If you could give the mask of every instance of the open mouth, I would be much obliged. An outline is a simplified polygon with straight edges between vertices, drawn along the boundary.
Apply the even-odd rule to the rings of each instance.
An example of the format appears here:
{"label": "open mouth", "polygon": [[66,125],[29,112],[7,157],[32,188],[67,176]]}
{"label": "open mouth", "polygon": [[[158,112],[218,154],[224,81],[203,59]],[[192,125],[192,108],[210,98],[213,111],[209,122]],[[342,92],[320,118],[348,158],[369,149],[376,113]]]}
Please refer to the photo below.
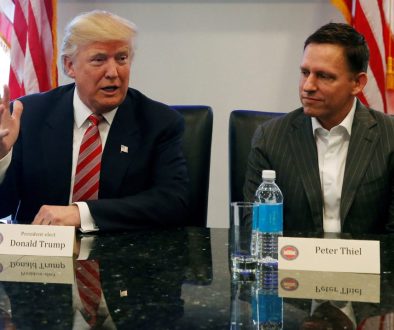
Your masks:
{"label": "open mouth", "polygon": [[119,88],[116,86],[108,86],[101,88],[101,89],[107,92],[113,92],[117,90]]}

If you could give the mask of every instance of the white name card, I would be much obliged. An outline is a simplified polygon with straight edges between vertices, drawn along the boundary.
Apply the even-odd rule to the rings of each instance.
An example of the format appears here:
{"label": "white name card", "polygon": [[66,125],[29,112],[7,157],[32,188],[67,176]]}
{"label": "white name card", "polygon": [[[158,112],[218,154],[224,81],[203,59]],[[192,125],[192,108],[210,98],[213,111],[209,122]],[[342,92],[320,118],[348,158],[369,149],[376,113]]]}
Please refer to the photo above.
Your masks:
{"label": "white name card", "polygon": [[75,228],[71,226],[57,226],[35,225],[4,224],[0,226],[0,254],[21,255],[54,256],[72,257],[73,253],[75,238]]}
{"label": "white name card", "polygon": [[27,256],[13,255],[0,255],[0,281],[19,282],[49,283],[70,284],[74,284],[74,258],[66,257]]}
{"label": "white name card", "polygon": [[309,271],[287,270],[279,270],[278,278],[278,293],[280,297],[311,299],[365,302],[380,303],[380,275],[376,274],[345,273],[341,272],[323,272]]}
{"label": "white name card", "polygon": [[278,269],[299,270],[345,272],[361,273],[380,274],[380,241],[333,239],[302,238],[284,237],[279,237],[278,244]]}

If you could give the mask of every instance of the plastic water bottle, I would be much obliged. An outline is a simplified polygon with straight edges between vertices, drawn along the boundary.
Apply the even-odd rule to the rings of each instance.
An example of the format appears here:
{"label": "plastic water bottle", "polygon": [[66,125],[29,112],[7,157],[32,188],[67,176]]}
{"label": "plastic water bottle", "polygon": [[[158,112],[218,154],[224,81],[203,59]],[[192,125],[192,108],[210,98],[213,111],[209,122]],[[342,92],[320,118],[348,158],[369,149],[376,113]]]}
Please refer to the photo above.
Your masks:
{"label": "plastic water bottle", "polygon": [[263,330],[267,329],[274,330],[278,330],[283,329],[283,299],[278,296],[278,271],[272,268],[268,270],[259,272],[254,285],[252,296],[252,316],[253,324],[255,329]]}
{"label": "plastic water bottle", "polygon": [[[258,188],[255,195],[257,204],[255,208],[253,216],[254,225],[257,234],[255,238],[256,242],[251,244],[255,244],[255,254],[258,263],[271,267],[277,267],[278,259],[278,237],[283,235],[283,196],[281,191],[275,182],[276,174],[274,170],[263,170],[262,173],[263,182]],[[252,235],[252,242],[253,240],[253,233]]]}

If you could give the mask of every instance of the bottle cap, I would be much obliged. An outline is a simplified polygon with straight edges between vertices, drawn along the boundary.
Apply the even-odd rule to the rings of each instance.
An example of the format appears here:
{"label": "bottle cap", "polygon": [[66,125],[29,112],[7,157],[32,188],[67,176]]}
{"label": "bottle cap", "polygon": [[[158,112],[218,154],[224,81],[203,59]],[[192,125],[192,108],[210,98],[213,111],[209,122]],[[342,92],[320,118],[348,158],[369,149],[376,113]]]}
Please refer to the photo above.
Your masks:
{"label": "bottle cap", "polygon": [[263,170],[262,173],[262,178],[269,179],[275,179],[276,177],[276,172],[273,170]]}

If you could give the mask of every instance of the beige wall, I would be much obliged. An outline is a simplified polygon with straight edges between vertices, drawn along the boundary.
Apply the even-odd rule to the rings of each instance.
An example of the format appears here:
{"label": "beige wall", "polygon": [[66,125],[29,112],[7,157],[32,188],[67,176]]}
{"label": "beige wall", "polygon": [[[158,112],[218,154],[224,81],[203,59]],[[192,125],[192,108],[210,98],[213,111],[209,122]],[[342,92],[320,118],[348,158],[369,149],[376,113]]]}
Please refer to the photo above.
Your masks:
{"label": "beige wall", "polygon": [[[214,111],[214,124],[208,219],[208,225],[212,227],[228,227],[228,159],[227,146],[229,113],[234,109],[256,109],[281,112],[287,112],[299,106],[297,91],[299,64],[304,39],[318,27],[330,21],[343,21],[339,12],[331,5],[329,0],[202,0],[198,1],[188,0],[126,0],[120,1],[58,0],[59,43],[63,36],[63,30],[66,23],[79,12],[97,8],[111,11],[134,21],[139,27],[138,47],[132,71],[132,85],[150,97],[169,104],[204,104],[212,106]],[[60,75],[60,83],[67,82],[66,78]]]}

